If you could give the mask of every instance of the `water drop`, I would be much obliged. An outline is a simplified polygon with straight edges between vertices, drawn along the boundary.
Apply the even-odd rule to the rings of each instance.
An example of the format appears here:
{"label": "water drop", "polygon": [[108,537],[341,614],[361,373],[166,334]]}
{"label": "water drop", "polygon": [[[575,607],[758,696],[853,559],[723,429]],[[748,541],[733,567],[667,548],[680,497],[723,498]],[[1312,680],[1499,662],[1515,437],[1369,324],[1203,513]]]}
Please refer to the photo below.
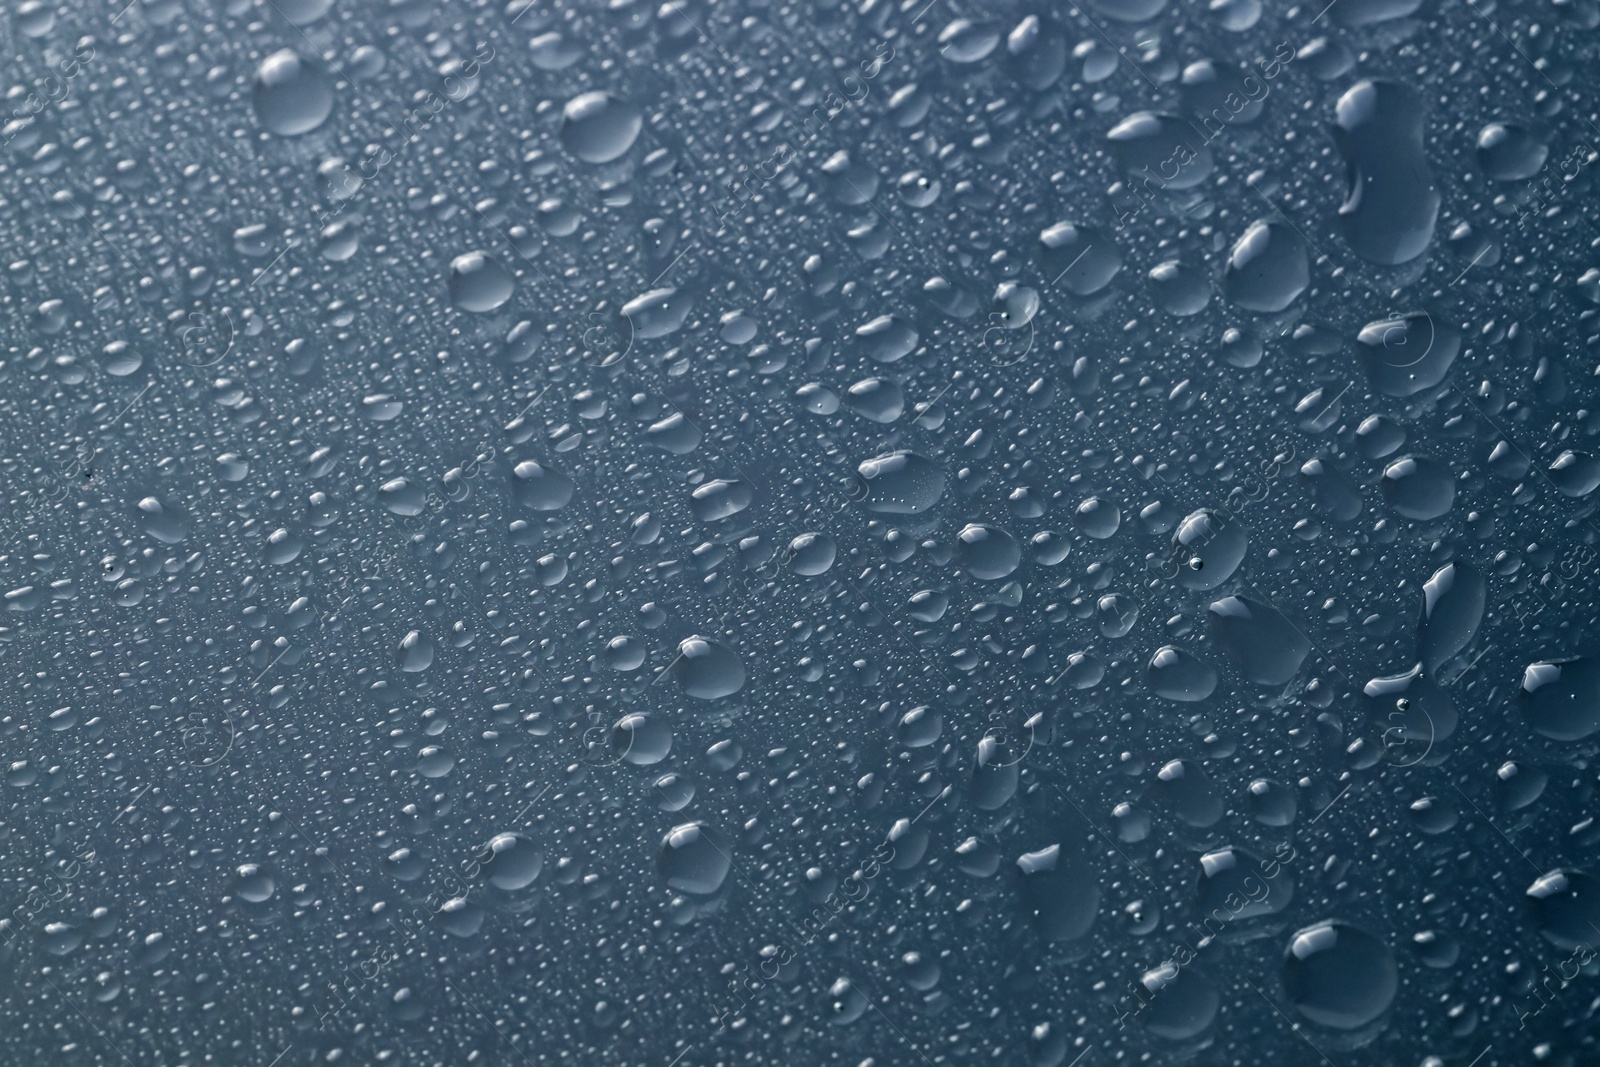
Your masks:
{"label": "water drop", "polygon": [[643,126],[643,114],[638,108],[605,92],[589,92],[573,98],[563,109],[560,137],[563,147],[576,158],[589,164],[604,164],[618,159],[631,148]]}
{"label": "water drop", "polygon": [[265,130],[281,136],[293,136],[308,133],[320,127],[331,113],[334,101],[333,89],[326,76],[311,63],[289,49],[282,49],[263,60],[257,71],[254,87],[254,103],[257,116]]}

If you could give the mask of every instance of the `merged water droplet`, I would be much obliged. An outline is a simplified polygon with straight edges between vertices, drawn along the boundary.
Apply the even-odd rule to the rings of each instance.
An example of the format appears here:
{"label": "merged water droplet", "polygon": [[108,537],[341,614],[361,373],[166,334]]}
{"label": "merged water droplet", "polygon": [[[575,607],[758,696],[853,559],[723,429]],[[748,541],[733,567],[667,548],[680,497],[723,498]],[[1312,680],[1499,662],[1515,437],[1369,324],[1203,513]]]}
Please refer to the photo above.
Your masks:
{"label": "merged water droplet", "polygon": [[1430,243],[1441,202],[1423,147],[1423,111],[1415,93],[1399,83],[1364,79],[1346,92],[1337,103],[1334,136],[1349,171],[1349,195],[1339,211],[1343,232],[1351,247],[1365,260],[1384,265],[1402,264],[1421,255]]}
{"label": "merged water droplet", "polygon": [[1441,667],[1471,644],[1484,617],[1487,604],[1488,583],[1481,571],[1465,561],[1455,561],[1437,570],[1425,584],[1418,634],[1419,654],[1424,667],[1430,675],[1436,676]]}
{"label": "merged water droplet", "polygon": [[884,514],[919,514],[932,509],[943,496],[946,481],[944,469],[932,460],[915,452],[904,450],[889,453],[861,462],[858,467],[864,493],[862,504],[867,510]]}

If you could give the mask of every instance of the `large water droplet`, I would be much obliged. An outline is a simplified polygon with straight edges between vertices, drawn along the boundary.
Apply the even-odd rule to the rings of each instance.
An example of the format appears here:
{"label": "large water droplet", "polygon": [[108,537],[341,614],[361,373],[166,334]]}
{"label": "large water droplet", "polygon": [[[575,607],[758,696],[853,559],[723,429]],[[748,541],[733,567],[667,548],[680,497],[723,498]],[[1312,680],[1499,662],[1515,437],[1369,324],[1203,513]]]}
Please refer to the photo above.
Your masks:
{"label": "large water droplet", "polygon": [[729,696],[743,688],[746,672],[738,656],[725,645],[705,637],[691,636],[680,643],[678,657],[674,665],[675,676],[687,694],[698,699],[709,700]]}
{"label": "large water droplet", "polygon": [[1523,181],[1536,175],[1544,165],[1548,154],[1548,147],[1524,126],[1492,122],[1481,130],[1477,143],[1477,156],[1479,164],[1488,178],[1501,181]]}
{"label": "large water droplet", "polygon": [[1383,472],[1382,488],[1385,499],[1396,512],[1407,518],[1423,521],[1439,518],[1450,511],[1456,495],[1455,480],[1449,467],[1439,460],[1426,456],[1409,456],[1391,462]]}
{"label": "large water droplet", "polygon": [[1151,788],[1152,797],[1169,809],[1175,817],[1192,826],[1203,828],[1214,825],[1223,817],[1225,806],[1208,776],[1197,762],[1189,760],[1171,760],[1159,769]]}
{"label": "large water droplet", "polygon": [[136,517],[142,531],[148,536],[165,544],[176,544],[183,541],[188,535],[187,522],[180,512],[157,497],[151,496],[140,500],[136,507]]}
{"label": "large water droplet", "polygon": [[435,653],[435,644],[431,638],[419,631],[413,629],[401,640],[397,653],[397,666],[402,672],[417,673],[427,670],[432,664]]}
{"label": "large water droplet", "polygon": [[1337,920],[1327,920],[1298,931],[1290,941],[1283,968],[1283,979],[1290,1003],[1307,1018],[1319,1024],[1341,1030],[1355,1030],[1377,1019],[1390,1007],[1398,987],[1398,970],[1392,949],[1369,934],[1348,923]]}
{"label": "large water droplet", "polygon": [[1223,282],[1228,300],[1239,307],[1258,312],[1274,313],[1284,310],[1310,285],[1308,254],[1304,240],[1291,227],[1276,221],[1258,220],[1253,222],[1232,248]]}
{"label": "large water droplet", "polygon": [[1593,946],[1600,942],[1600,880],[1584,871],[1564,868],[1549,872],[1535,881],[1526,893],[1535,924],[1544,937],[1561,949],[1570,950]]}
{"label": "large water droplet", "polygon": [[1358,255],[1377,264],[1396,265],[1415,258],[1427,249],[1442,201],[1423,149],[1423,111],[1414,91],[1396,82],[1363,80],[1346,92],[1337,103],[1334,139],[1348,167],[1349,193],[1338,214],[1347,240]]}
{"label": "large water droplet", "polygon": [[1214,602],[1208,608],[1208,616],[1213,637],[1239,670],[1252,682],[1263,685],[1284,685],[1296,675],[1311,649],[1310,641],[1273,606],[1236,595]]}
{"label": "large water droplet", "polygon": [[631,148],[643,126],[643,114],[636,106],[603,92],[589,92],[574,98],[564,106],[559,138],[566,150],[581,161],[593,164],[603,164],[618,159]]}
{"label": "large water droplet", "polygon": [[807,576],[816,576],[827,572],[833,566],[837,553],[837,544],[832,536],[821,533],[805,533],[794,539],[789,546],[788,567],[796,573]]}
{"label": "large water droplet", "polygon": [[857,466],[866,493],[862,502],[867,510],[883,514],[919,514],[932,508],[942,497],[945,486],[945,472],[937,463],[917,453],[909,451],[896,451],[864,461]]}
{"label": "large water droplet", "polygon": [[1600,459],[1586,453],[1568,450],[1563,452],[1550,464],[1548,472],[1550,479],[1564,496],[1579,498],[1587,495],[1600,485]]}
{"label": "large water droplet", "polygon": [[647,713],[634,713],[622,717],[613,727],[611,738],[612,752],[620,759],[635,766],[648,766],[661,762],[671,750],[673,737],[670,727],[664,718]]}
{"label": "large water droplet", "polygon": [[898,362],[916,349],[920,339],[918,332],[908,323],[896,316],[880,316],[857,328],[855,336],[867,356],[877,362],[886,363]]}
{"label": "large water droplet", "polygon": [[522,506],[538,511],[557,511],[566,506],[574,493],[576,486],[572,479],[563,473],[532,460],[526,460],[516,465],[512,472],[512,493],[514,501]]}
{"label": "large water droplet", "polygon": [[1046,278],[1078,296],[1087,296],[1102,290],[1122,268],[1123,258],[1118,246],[1098,230],[1068,222],[1061,222],[1042,231],[1039,240],[1040,267]]}
{"label": "large water droplet", "polygon": [[661,874],[668,886],[679,891],[699,895],[712,895],[720,889],[732,866],[731,852],[727,844],[716,831],[703,822],[691,822],[674,827],[663,839],[658,863]]}
{"label": "large water droplet", "polygon": [[1168,645],[1157,650],[1149,662],[1146,674],[1147,682],[1156,694],[1170,700],[1182,702],[1204,701],[1214,691],[1219,678],[1211,666],[1187,651]]}
{"label": "large water droplet", "polygon": [[275,892],[275,881],[269,871],[257,864],[247,864],[239,867],[236,872],[234,893],[241,899],[253,904],[261,904],[271,899]]}
{"label": "large water droplet", "polygon": [[1039,935],[1047,941],[1064,941],[1077,939],[1088,933],[1095,920],[1100,899],[1100,888],[1092,870],[1083,864],[1062,858],[1061,846],[1057,844],[1019,857],[1016,864],[1021,876],[1020,888],[1024,912]]}
{"label": "large water droplet", "polygon": [[1215,985],[1192,967],[1180,967],[1174,962],[1168,961],[1144,974],[1139,981],[1151,998],[1138,1016],[1139,1022],[1150,1032],[1173,1041],[1187,1041],[1197,1036],[1212,1023],[1220,1006],[1221,997]]}
{"label": "large water droplet", "polygon": [[1224,512],[1202,508],[1186,516],[1175,533],[1175,543],[1186,563],[1178,569],[1177,581],[1188,589],[1206,591],[1217,587],[1233,575],[1242,561],[1248,548],[1248,537],[1242,524],[1234,521]]}
{"label": "large water droplet", "polygon": [[486,849],[487,855],[481,864],[483,876],[492,887],[508,892],[524,889],[537,879],[543,867],[543,852],[531,841],[519,833],[502,833],[491,839]]}
{"label": "large water droplet", "polygon": [[1582,739],[1600,730],[1600,659],[1584,657],[1555,661],[1534,662],[1525,669],[1518,700],[1523,715],[1536,733],[1553,740],[1570,741]]}
{"label": "large water droplet", "polygon": [[281,136],[293,136],[307,133],[320,127],[331,113],[334,101],[333,89],[325,75],[311,63],[289,49],[283,49],[267,57],[259,66],[254,85],[254,105],[259,121],[265,129]]}
{"label": "large water droplet", "polygon": [[715,479],[696,488],[691,495],[691,508],[696,519],[701,522],[712,522],[726,519],[741,512],[750,506],[754,499],[754,491],[749,483],[738,479],[729,480]]}
{"label": "large water droplet", "polygon": [[982,580],[998,580],[1011,574],[1020,562],[1021,550],[1015,539],[1008,533],[1000,528],[978,524],[969,524],[959,532],[956,555],[958,564],[972,577]]}
{"label": "large water droplet", "polygon": [[1250,851],[1237,846],[1229,846],[1203,854],[1199,861],[1201,867],[1194,913],[1209,933],[1217,933],[1228,923],[1277,913],[1286,908],[1294,897],[1295,881],[1279,861],[1264,861]]}
{"label": "large water droplet", "polygon": [[1213,172],[1214,156],[1193,124],[1178,115],[1138,112],[1116,125],[1107,135],[1112,154],[1128,174],[1130,184],[1139,189],[1155,191],[1188,189],[1200,184]]}
{"label": "large water droplet", "polygon": [[1374,388],[1388,396],[1403,398],[1434,388],[1444,381],[1461,347],[1462,336],[1459,330],[1449,324],[1436,321],[1430,313],[1421,311],[1370,323],[1357,334],[1358,354]]}
{"label": "large water droplet", "polygon": [[504,304],[513,295],[514,279],[508,270],[495,258],[484,253],[474,251],[457,256],[450,264],[449,288],[452,304],[468,312],[481,313],[492,311]]}

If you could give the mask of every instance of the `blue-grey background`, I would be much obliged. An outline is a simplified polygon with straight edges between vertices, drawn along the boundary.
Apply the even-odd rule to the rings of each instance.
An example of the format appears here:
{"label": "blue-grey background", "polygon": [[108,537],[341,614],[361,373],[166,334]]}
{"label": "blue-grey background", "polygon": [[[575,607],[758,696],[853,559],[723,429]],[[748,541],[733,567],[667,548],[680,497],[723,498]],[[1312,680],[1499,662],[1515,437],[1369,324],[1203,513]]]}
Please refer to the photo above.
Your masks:
{"label": "blue-grey background", "polygon": [[7,71],[0,160],[1,667],[0,1064],[1106,1064],[1583,1064],[1596,1062],[1596,591],[1596,179],[1600,6],[1472,0],[929,2],[274,0],[8,1],[0,16]]}

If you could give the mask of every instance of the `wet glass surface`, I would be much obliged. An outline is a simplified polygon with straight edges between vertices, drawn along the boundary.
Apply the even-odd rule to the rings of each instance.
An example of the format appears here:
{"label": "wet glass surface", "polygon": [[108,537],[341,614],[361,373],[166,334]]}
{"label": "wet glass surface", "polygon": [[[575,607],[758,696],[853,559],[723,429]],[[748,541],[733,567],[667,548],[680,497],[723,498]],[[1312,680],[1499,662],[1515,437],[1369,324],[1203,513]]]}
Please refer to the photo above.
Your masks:
{"label": "wet glass surface", "polygon": [[1600,240],[1594,234],[1600,9],[1594,1],[1340,0],[1269,6],[1256,0],[491,2],[430,0],[5,0],[0,391],[0,758],[0,1065],[620,1064],[674,1065],[1595,1064],[1600,546]]}

